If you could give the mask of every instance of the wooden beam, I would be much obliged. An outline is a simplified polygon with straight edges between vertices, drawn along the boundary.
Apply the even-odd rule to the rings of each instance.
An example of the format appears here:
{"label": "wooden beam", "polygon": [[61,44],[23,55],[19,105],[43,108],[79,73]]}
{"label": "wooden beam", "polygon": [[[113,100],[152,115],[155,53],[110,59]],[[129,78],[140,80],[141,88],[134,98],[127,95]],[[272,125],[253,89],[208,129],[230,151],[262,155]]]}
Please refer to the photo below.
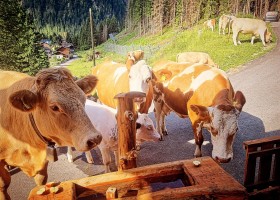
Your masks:
{"label": "wooden beam", "polygon": [[118,170],[120,171],[137,167],[136,162],[136,126],[137,114],[134,107],[134,98],[142,98],[146,97],[145,93],[139,92],[129,92],[127,93],[122,93],[115,96],[114,98],[118,100],[117,113],[118,135]]}

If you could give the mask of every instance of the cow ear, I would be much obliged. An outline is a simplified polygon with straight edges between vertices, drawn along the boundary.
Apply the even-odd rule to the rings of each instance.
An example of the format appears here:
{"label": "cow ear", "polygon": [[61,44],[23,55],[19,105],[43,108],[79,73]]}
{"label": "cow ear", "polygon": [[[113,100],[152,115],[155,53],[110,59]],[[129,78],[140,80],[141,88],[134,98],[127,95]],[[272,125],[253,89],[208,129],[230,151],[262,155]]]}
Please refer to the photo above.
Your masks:
{"label": "cow ear", "polygon": [[207,107],[199,105],[190,105],[190,107],[192,110],[193,111],[199,116],[199,118],[203,119],[209,117],[209,112]]}
{"label": "cow ear", "polygon": [[141,128],[141,124],[137,122],[136,123],[136,129],[137,129]]}
{"label": "cow ear", "polygon": [[171,71],[166,69],[161,69],[163,70],[159,70],[158,72],[160,76],[160,80],[163,81],[169,80],[172,76],[172,72]]}
{"label": "cow ear", "polygon": [[98,81],[98,78],[97,77],[92,75],[89,75],[85,77],[76,81],[76,84],[83,90],[86,95],[89,95],[93,90],[95,88]]}
{"label": "cow ear", "polygon": [[246,103],[246,101],[245,97],[241,91],[237,91],[235,94],[234,99],[234,107],[241,112],[244,104]]}
{"label": "cow ear", "polygon": [[28,112],[33,110],[35,108],[38,101],[37,95],[32,92],[28,90],[20,90],[10,95],[9,100],[9,101],[12,105],[14,107],[24,112]]}

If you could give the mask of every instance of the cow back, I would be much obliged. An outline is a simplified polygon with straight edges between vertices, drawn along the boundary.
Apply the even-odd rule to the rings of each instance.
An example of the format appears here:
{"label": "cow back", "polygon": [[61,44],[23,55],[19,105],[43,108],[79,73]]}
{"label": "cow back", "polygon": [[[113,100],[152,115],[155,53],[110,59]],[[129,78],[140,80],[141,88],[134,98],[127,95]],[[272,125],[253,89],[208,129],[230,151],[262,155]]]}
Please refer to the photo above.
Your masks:
{"label": "cow back", "polygon": [[98,77],[99,79],[96,89],[98,96],[99,100],[104,104],[113,108],[117,108],[117,100],[114,99],[115,95],[119,94],[120,93],[127,92],[129,91],[129,87],[128,72],[126,66],[122,64],[113,62],[106,62],[98,66],[94,67],[92,73]]}

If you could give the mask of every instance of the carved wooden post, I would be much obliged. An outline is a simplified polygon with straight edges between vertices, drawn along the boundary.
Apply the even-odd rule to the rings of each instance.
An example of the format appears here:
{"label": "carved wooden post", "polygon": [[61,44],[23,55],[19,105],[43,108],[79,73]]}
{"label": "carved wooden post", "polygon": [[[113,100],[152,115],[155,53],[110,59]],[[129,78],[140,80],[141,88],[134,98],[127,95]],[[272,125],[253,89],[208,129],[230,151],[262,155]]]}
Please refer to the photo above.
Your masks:
{"label": "carved wooden post", "polygon": [[136,125],[137,113],[134,107],[134,98],[144,98],[146,93],[138,92],[129,92],[127,93],[120,93],[113,98],[118,99],[117,117],[118,131],[118,170],[120,171],[128,169],[137,167],[136,164],[136,153],[135,149],[136,143]]}

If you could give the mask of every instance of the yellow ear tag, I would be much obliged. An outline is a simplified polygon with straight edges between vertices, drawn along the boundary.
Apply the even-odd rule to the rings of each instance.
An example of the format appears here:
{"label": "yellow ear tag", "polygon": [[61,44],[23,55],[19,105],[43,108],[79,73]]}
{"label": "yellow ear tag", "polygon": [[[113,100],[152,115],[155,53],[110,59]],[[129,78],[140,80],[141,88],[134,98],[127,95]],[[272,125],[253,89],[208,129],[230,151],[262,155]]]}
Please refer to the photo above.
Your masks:
{"label": "yellow ear tag", "polygon": [[165,81],[166,80],[166,76],[163,74],[161,77],[161,81]]}

